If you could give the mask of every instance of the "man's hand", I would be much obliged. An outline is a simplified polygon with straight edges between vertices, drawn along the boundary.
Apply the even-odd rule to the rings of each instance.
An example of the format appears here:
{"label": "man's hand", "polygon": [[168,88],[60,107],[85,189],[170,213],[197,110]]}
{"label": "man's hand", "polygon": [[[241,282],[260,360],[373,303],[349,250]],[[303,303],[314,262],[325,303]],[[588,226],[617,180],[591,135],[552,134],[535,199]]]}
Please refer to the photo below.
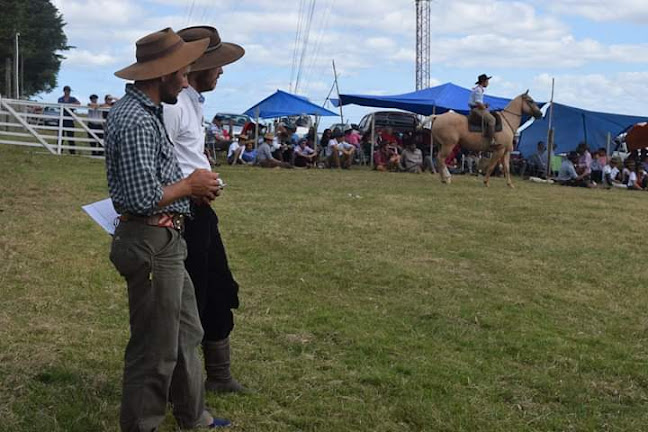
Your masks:
{"label": "man's hand", "polygon": [[202,169],[196,170],[186,179],[191,191],[190,195],[199,198],[206,198],[210,201],[216,198],[220,193],[221,188],[218,181],[219,175],[208,170]]}

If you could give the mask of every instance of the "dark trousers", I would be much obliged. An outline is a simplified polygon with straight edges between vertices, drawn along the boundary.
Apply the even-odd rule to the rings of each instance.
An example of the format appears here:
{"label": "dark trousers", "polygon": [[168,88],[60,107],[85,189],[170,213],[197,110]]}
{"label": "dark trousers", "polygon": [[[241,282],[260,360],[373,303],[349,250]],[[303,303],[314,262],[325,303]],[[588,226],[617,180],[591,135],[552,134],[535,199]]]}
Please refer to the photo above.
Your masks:
{"label": "dark trousers", "polygon": [[[104,134],[102,124],[94,123],[88,123],[88,128],[93,130],[96,136],[102,139]],[[94,140],[90,142],[91,147],[102,147],[89,132],[87,137]],[[92,156],[98,156],[103,153],[99,151],[92,151]]]}
{"label": "dark trousers", "polygon": [[[74,128],[74,121],[72,120],[63,120],[63,127],[66,128]],[[75,135],[74,131],[68,131],[64,130],[63,132],[63,136],[68,137],[72,137],[72,139]],[[67,145],[72,147],[75,146],[75,142],[71,140],[66,140]],[[69,149],[70,154],[74,154],[77,152],[73,149]]]}
{"label": "dark trousers", "polygon": [[228,264],[225,248],[221,238],[218,226],[218,218],[211,206],[192,204],[192,218],[186,221],[185,230],[185,239],[187,243],[188,253],[185,265],[194,285],[200,318],[205,334],[204,341],[218,341],[228,337],[234,326],[233,314],[231,310],[239,307],[238,290],[238,284],[233,277]]}

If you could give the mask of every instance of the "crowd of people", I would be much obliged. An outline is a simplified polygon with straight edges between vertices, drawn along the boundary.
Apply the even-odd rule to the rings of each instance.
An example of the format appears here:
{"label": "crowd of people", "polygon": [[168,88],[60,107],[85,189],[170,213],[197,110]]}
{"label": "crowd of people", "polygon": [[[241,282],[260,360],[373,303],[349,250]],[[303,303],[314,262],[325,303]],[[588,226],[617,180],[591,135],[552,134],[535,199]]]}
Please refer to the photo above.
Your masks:
{"label": "crowd of people", "polygon": [[[609,157],[606,148],[600,148],[594,151],[590,150],[585,142],[580,142],[575,151],[571,151],[563,158],[559,169],[556,173],[549,169],[549,177],[557,183],[564,186],[569,186],[593,188],[597,187],[614,188],[620,188],[632,190],[648,190],[648,154],[644,152],[634,152],[623,160],[618,156]],[[538,142],[537,151],[527,159],[526,165],[528,169],[527,174],[546,179],[548,155],[544,142]],[[552,158],[557,157],[552,154]]]}
{"label": "crowd of people", "polygon": [[393,129],[388,127],[377,131],[373,155],[371,155],[371,138],[368,134],[362,135],[357,128],[350,125],[344,130],[337,128],[324,130],[321,136],[317,136],[313,126],[303,137],[297,134],[295,125],[280,123],[273,125],[274,132],[270,132],[266,125],[260,125],[257,133],[255,123],[248,122],[239,135],[234,135],[223,125],[222,118],[215,117],[206,129],[206,151],[211,161],[217,165],[217,151],[227,151],[227,163],[231,165],[254,165],[266,168],[335,168],[348,169],[355,164],[368,164],[369,158],[373,157],[374,170],[384,172],[388,171],[418,173],[426,171],[436,172],[434,163],[429,155],[424,155],[422,141],[416,132],[394,133]]}

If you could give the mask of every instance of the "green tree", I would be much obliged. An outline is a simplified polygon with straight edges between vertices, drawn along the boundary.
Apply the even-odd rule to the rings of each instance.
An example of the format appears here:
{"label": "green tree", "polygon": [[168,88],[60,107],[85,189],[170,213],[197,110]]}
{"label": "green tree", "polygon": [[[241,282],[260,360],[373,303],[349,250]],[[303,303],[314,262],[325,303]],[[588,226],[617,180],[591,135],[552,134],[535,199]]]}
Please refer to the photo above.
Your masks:
{"label": "green tree", "polygon": [[0,84],[0,89],[4,90],[4,82],[6,70],[6,59],[10,58],[13,63],[15,40],[15,34],[20,32],[20,67],[22,74],[22,80],[21,97],[29,97],[42,92],[51,92],[57,85],[57,77],[63,57],[60,53],[74,47],[68,46],[66,36],[63,30],[65,24],[62,16],[56,7],[48,0],[0,0]]}

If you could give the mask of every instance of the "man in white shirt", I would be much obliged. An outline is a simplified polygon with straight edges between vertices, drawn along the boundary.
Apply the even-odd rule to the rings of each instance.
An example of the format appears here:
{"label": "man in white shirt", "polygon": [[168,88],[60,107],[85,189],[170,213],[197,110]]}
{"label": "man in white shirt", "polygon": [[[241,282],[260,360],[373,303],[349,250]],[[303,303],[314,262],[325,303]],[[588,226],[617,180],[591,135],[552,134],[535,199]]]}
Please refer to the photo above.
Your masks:
{"label": "man in white shirt", "polygon": [[[191,218],[185,222],[185,237],[188,253],[185,265],[195,287],[198,310],[204,332],[203,348],[207,378],[205,390],[215,392],[238,392],[244,389],[232,376],[230,370],[230,353],[229,336],[234,325],[232,309],[238,308],[238,285],[230,271],[225,250],[218,227],[218,218],[208,201],[193,200],[191,206]],[[186,42],[209,38],[211,42],[204,54],[191,65],[187,79],[189,86],[181,92],[175,105],[165,105],[163,110],[165,126],[173,144],[184,177],[198,169],[212,170],[205,151],[205,139],[203,125],[203,97],[201,93],[213,90],[223,71],[222,67],[239,59],[244,55],[244,49],[238,45],[222,42],[216,28],[199,26],[181,30],[177,34]]]}
{"label": "man in white shirt", "polygon": [[339,130],[335,130],[332,135],[332,138],[329,142],[325,150],[325,154],[329,167],[338,167],[348,169],[351,165],[355,151],[355,146],[346,142],[345,139],[344,133]]}
{"label": "man in white shirt", "polygon": [[609,164],[604,167],[603,172],[603,182],[608,188],[615,187],[626,187],[623,183],[619,178],[620,171],[618,167],[620,165],[618,157],[611,157]]}
{"label": "man in white shirt", "polygon": [[484,93],[489,84],[490,77],[485,74],[481,74],[478,78],[476,85],[472,90],[469,101],[470,115],[479,117],[485,126],[484,135],[488,140],[492,142],[494,141],[495,127],[496,121],[494,116],[489,112],[488,108],[489,108],[488,104],[484,102]]}
{"label": "man in white shirt", "polygon": [[243,164],[241,157],[245,150],[246,146],[247,137],[243,136],[238,136],[237,140],[234,140],[230,145],[228,149],[227,157],[227,161],[229,165]]}

